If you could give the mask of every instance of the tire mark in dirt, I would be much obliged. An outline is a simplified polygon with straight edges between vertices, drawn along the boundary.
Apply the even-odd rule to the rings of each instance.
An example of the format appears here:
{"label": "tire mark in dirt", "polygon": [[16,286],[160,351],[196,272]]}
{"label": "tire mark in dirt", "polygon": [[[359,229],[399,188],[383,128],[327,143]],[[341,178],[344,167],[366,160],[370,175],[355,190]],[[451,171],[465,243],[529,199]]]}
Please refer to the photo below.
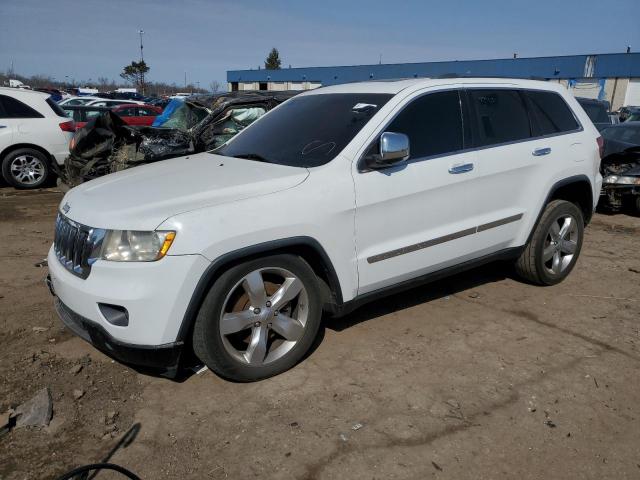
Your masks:
{"label": "tire mark in dirt", "polygon": [[[463,424],[452,425],[428,434],[411,438],[395,438],[379,430],[375,430],[389,439],[363,448],[355,445],[350,445],[339,442],[337,449],[309,466],[306,475],[300,478],[304,480],[317,480],[325,468],[333,462],[354,452],[360,453],[372,450],[398,447],[411,448],[427,446],[440,439],[463,432],[473,427],[482,427],[478,420],[482,418],[490,417],[493,413],[516,403],[520,398],[519,389],[535,385],[555,374],[570,370],[584,361],[587,357],[577,357],[559,366],[546,370],[545,373],[540,373],[522,382],[513,384],[512,391],[506,398],[482,407],[464,418]],[[600,352],[595,352],[595,356],[615,348],[601,341],[602,345]],[[497,309],[483,305],[493,310]]]}

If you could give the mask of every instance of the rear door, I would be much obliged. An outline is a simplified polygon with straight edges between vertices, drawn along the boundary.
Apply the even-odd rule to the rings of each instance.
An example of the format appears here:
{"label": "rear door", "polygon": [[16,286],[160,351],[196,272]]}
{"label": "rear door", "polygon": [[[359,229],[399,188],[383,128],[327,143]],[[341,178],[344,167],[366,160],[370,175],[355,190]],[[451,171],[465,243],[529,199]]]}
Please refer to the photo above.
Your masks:
{"label": "rear door", "polygon": [[581,148],[579,140],[573,141],[565,136],[570,131],[579,132],[579,125],[570,109],[560,95],[554,92],[508,88],[468,88],[467,95],[474,129],[474,143],[478,150],[477,169],[479,187],[483,193],[477,200],[479,228],[477,238],[478,245],[488,253],[524,244],[539,212],[540,204],[550,187],[550,179],[568,176],[560,170],[566,167],[568,158],[585,158],[575,151]]}
{"label": "rear door", "polygon": [[14,131],[16,128],[16,123],[14,119],[10,118],[3,105],[3,100],[4,96],[0,95],[0,151],[2,151],[13,144],[13,139]]}
{"label": "rear door", "polygon": [[[0,124],[5,127],[0,129],[0,135],[2,135],[2,131],[10,131],[11,139],[11,143],[34,143],[41,146],[48,146],[51,141],[50,135],[51,129],[51,122],[44,115],[25,103],[17,99],[7,95],[0,95],[0,101],[3,106],[4,118],[0,119]],[[8,135],[2,139],[3,143],[10,137]]]}

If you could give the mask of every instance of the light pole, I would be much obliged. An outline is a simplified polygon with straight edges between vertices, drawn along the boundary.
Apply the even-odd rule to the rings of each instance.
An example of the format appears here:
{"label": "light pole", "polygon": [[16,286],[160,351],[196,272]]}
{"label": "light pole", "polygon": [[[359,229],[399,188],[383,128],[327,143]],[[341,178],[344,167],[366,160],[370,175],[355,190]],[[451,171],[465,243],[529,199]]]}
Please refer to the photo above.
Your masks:
{"label": "light pole", "polygon": [[[144,64],[143,51],[143,38],[142,38],[145,32],[141,29],[138,32],[138,33],[140,37],[140,60],[141,66],[142,68]],[[140,71],[140,80],[142,93],[143,95],[145,94],[145,90],[144,71]]]}

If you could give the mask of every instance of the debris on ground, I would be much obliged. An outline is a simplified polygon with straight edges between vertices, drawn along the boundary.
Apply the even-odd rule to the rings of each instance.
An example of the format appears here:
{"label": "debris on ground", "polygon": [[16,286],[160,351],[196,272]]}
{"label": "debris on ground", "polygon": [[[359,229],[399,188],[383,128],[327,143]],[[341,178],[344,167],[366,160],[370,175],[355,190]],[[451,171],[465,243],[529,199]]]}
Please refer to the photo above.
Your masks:
{"label": "debris on ground", "polygon": [[556,426],[556,425],[553,421],[549,420],[545,420],[544,423],[547,426],[551,428],[555,428]]}
{"label": "debris on ground", "polygon": [[43,259],[43,260],[34,264],[35,267],[43,268],[48,266],[48,262],[47,259]]}
{"label": "debris on ground", "polygon": [[434,461],[431,462],[434,468],[439,471],[443,471],[442,467],[439,465]]}
{"label": "debris on ground", "polygon": [[14,412],[10,410],[0,415],[0,437],[9,432],[15,423],[15,417],[11,415]]}
{"label": "debris on ground", "polygon": [[74,389],[73,392],[73,396],[75,400],[78,400],[82,398],[85,394],[84,390],[80,389]]}
{"label": "debris on ground", "polygon": [[105,416],[104,421],[105,425],[110,425],[114,424],[116,420],[119,415],[119,411],[109,411]]}
{"label": "debris on ground", "polygon": [[37,392],[31,399],[18,406],[12,416],[16,416],[16,428],[23,427],[37,426],[38,427],[47,426],[51,420],[53,412],[53,404],[49,388],[45,387]]}
{"label": "debris on ground", "polygon": [[83,369],[83,365],[81,364],[77,364],[70,368],[69,373],[76,375]]}
{"label": "debris on ground", "polygon": [[339,434],[339,439],[343,442],[347,442],[348,440],[348,438],[346,434],[342,433]]}
{"label": "debris on ground", "polygon": [[351,426],[352,430],[356,431],[362,428],[363,428],[364,425],[361,423],[355,423],[352,427]]}
{"label": "debris on ground", "polygon": [[46,327],[34,326],[33,328],[32,326],[32,331],[36,333],[41,333],[46,331],[50,328]]}
{"label": "debris on ground", "polygon": [[480,294],[476,292],[472,292],[467,296],[470,298],[479,298],[480,296]]}

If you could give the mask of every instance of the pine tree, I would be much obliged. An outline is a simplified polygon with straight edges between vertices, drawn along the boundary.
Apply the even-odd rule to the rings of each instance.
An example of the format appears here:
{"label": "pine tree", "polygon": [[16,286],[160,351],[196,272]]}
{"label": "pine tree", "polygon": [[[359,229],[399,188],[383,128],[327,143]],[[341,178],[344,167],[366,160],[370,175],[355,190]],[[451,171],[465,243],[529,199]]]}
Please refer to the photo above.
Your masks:
{"label": "pine tree", "polygon": [[279,53],[277,49],[273,47],[265,61],[265,69],[272,70],[277,70],[281,68],[281,61],[279,57]]}

